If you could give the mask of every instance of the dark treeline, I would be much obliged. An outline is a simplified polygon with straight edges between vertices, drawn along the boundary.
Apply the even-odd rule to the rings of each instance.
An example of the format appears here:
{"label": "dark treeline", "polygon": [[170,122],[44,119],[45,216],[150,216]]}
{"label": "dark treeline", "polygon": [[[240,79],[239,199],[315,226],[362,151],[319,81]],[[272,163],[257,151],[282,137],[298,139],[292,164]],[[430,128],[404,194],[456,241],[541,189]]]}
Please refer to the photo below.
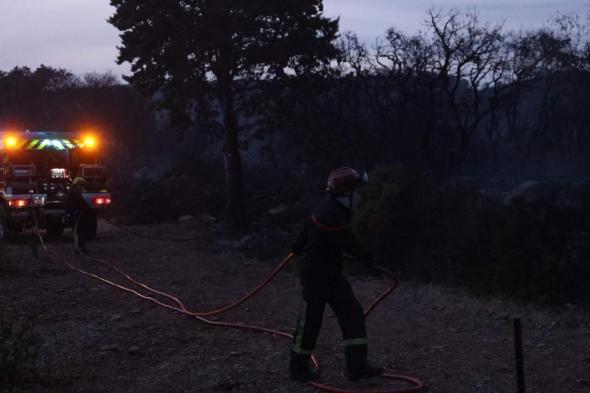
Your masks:
{"label": "dark treeline", "polygon": [[[268,143],[254,147],[266,154],[263,159],[282,168],[285,173],[293,174],[291,166],[295,159],[307,169],[294,172],[308,178],[323,178],[330,168],[344,164],[370,169],[394,163],[433,173],[439,180],[462,175],[497,180],[509,189],[530,178],[565,178],[586,177],[589,170],[590,114],[584,105],[590,98],[590,50],[586,41],[586,27],[574,16],[561,16],[542,29],[507,33],[502,27],[481,22],[476,14],[429,12],[427,30],[417,35],[407,35],[392,28],[370,48],[349,31],[338,38],[336,59],[315,73],[254,85],[240,81],[247,88],[236,89],[240,144],[244,152],[257,137]],[[155,140],[156,128],[169,128],[178,134],[178,124],[169,110],[149,115],[146,101],[130,86],[121,84],[112,74],[89,74],[79,77],[65,70],[41,66],[36,70],[20,67],[0,73],[0,128],[75,129],[92,126],[112,134],[126,146],[142,150],[142,144]],[[184,133],[205,141],[223,140],[224,129],[213,122],[184,123]],[[156,118],[173,120],[158,125]],[[253,98],[253,91],[263,92]]]}
{"label": "dark treeline", "polygon": [[6,72],[0,71],[0,130],[69,131],[92,130],[104,137],[104,151],[106,158],[115,163],[120,162],[136,152],[153,148],[156,144],[156,126],[155,115],[150,112],[148,104],[144,98],[128,85],[123,85],[112,73],[93,73],[77,76],[66,70],[41,65],[35,71],[25,67],[18,67]]}
{"label": "dark treeline", "polygon": [[324,170],[341,162],[372,167],[397,162],[435,174],[439,180],[464,174],[485,179],[496,178],[512,187],[529,178],[563,178],[586,177],[590,168],[587,153],[590,141],[590,125],[586,103],[590,97],[590,56],[585,27],[574,17],[558,17],[545,27],[534,31],[506,32],[501,27],[480,22],[476,14],[443,14],[429,11],[426,32],[416,35],[407,35],[393,28],[371,50],[352,33],[343,34],[339,42],[340,56],[330,71],[330,77],[296,85],[287,92],[279,110],[281,122],[301,150],[301,156],[311,163],[325,163]]}

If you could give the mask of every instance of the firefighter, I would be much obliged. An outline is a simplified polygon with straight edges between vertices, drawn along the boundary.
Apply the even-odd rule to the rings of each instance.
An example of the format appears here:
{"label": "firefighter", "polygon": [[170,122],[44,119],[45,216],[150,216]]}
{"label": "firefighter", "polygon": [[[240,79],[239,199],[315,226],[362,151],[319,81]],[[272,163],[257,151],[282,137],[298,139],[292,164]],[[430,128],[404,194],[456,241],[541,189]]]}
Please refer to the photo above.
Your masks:
{"label": "firefighter", "polygon": [[87,243],[95,238],[96,234],[96,230],[97,218],[96,214],[90,206],[84,199],[82,194],[89,185],[86,179],[82,177],[76,177],[73,182],[68,194],[68,211],[73,220],[73,224],[75,241],[76,252],[86,254],[88,253]]}
{"label": "firefighter", "polygon": [[350,382],[374,377],[383,373],[383,369],[370,366],[367,362],[367,341],[364,315],[362,307],[354,295],[351,287],[342,274],[342,269],[344,253],[352,255],[369,267],[374,265],[374,257],[358,240],[354,235],[351,228],[351,221],[353,210],[360,200],[360,196],[355,191],[356,187],[367,181],[367,175],[348,167],[335,169],[329,176],[326,187],[327,193],[325,198],[313,211],[310,218],[305,222],[304,229],[295,242],[292,252],[296,255],[304,254],[300,275],[303,292],[303,301],[292,343],[289,371],[290,379],[300,381],[316,380],[320,376],[310,368],[310,358],[320,331],[325,305],[329,305],[337,317],[342,333],[345,347],[346,369],[346,376]]}

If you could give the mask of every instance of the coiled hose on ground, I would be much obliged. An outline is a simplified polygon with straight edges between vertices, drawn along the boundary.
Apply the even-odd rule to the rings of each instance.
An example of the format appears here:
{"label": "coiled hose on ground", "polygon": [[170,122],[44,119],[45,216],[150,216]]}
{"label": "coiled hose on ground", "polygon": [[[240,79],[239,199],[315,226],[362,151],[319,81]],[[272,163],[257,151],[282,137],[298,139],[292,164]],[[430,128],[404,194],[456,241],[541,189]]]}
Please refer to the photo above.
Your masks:
{"label": "coiled hose on ground", "polygon": [[[237,307],[252,298],[271,282],[294,258],[294,254],[290,254],[256,287],[238,300],[212,310],[202,311],[193,311],[188,309],[180,299],[166,292],[154,288],[134,278],[106,260],[81,254],[84,259],[105,265],[122,276],[130,282],[147,291],[152,295],[147,295],[138,291],[77,267],[69,261],[67,256],[54,251],[47,246],[42,237],[40,231],[35,231],[45,252],[52,258],[63,263],[71,269],[77,272],[161,306],[195,318],[204,323],[215,326],[263,332],[291,339],[292,335],[286,332],[275,329],[241,323],[232,322],[214,321],[205,317],[218,315]],[[314,381],[308,381],[309,384],[325,392],[338,393],[410,393],[420,391],[424,386],[420,380],[408,376],[385,373],[380,376],[387,379],[407,382],[413,386],[407,388],[374,390],[368,389],[343,389]],[[376,267],[393,280],[393,285],[381,294],[365,311],[365,317],[372,313],[375,308],[388,296],[395,291],[398,285],[398,280],[391,272],[381,266]],[[117,225],[116,227],[135,236],[145,237]],[[312,355],[312,361],[314,368],[319,369],[319,363],[316,357]],[[172,302],[172,304],[158,299],[154,295],[162,296]],[[156,240],[173,240],[169,239],[156,238]],[[190,239],[182,239],[183,242]]]}

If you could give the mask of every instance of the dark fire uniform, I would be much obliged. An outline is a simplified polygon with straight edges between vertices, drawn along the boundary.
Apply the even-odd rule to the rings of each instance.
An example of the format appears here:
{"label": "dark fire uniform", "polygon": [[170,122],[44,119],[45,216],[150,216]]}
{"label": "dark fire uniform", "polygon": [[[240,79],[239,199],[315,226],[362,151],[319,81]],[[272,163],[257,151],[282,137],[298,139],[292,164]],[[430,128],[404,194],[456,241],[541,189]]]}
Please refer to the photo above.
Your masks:
{"label": "dark fire uniform", "polygon": [[346,253],[358,258],[367,265],[375,263],[372,254],[357,240],[352,231],[350,224],[352,212],[329,194],[314,210],[310,218],[305,224],[304,229],[294,244],[293,251],[296,255],[304,253],[300,277],[303,290],[303,303],[294,335],[291,358],[291,374],[303,373],[317,340],[321,326],[326,303],[330,305],[337,317],[342,331],[346,352],[348,370],[355,369],[362,369],[366,366],[367,346],[366,330],[363,309],[353,293],[350,285],[342,275],[343,255]]}
{"label": "dark fire uniform", "polygon": [[83,190],[82,186],[78,184],[74,184],[69,190],[67,202],[67,207],[74,220],[75,235],[77,236],[77,247],[83,252],[87,252],[86,244],[92,240],[96,237],[96,231],[97,215],[84,199],[82,195]]}

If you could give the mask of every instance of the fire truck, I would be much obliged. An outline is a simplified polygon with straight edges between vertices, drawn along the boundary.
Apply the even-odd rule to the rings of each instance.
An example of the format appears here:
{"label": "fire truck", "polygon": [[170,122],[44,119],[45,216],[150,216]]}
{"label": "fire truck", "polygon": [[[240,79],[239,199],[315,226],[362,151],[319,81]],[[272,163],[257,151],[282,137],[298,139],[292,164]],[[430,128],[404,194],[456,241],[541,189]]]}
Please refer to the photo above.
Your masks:
{"label": "fire truck", "polygon": [[107,188],[107,178],[106,167],[99,162],[100,142],[97,136],[93,134],[70,132],[25,131],[20,132],[8,131],[0,131],[0,158],[2,162],[0,177],[0,241],[10,238],[33,228],[44,230],[48,239],[59,239],[66,227],[73,227],[75,220],[68,211],[67,206],[68,193],[76,176],[87,180],[88,185],[82,195],[87,204],[100,215],[111,205],[111,196]]}

